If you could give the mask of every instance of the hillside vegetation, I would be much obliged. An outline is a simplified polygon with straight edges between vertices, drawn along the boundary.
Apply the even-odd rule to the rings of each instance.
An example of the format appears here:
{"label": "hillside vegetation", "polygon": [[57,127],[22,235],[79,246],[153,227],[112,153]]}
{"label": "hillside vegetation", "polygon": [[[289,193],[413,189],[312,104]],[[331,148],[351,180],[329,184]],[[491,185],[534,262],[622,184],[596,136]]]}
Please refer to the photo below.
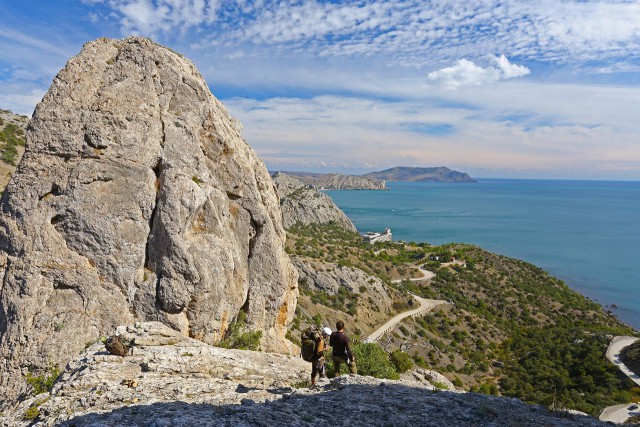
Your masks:
{"label": "hillside vegetation", "polygon": [[620,356],[622,360],[628,368],[629,367],[637,376],[640,371],[640,341],[636,341],[636,342],[627,347],[623,348],[621,352]]}
{"label": "hillside vegetation", "polygon": [[25,130],[28,120],[27,116],[21,116],[14,114],[8,110],[0,110],[0,191],[4,190],[20,159],[24,151],[25,139]]}
{"label": "hillside vegetation", "polygon": [[[313,259],[331,264],[356,267],[383,280],[387,287],[408,296],[408,292],[427,298],[445,300],[452,303],[413,320],[404,320],[394,331],[381,339],[381,345],[390,353],[399,349],[409,354],[416,365],[442,372],[457,385],[470,390],[491,394],[517,397],[527,402],[576,409],[595,415],[605,406],[628,401],[638,396],[638,390],[605,357],[605,352],[612,335],[633,335],[633,330],[603,310],[601,306],[568,288],[563,282],[531,264],[491,253],[470,245],[457,244],[443,245],[382,243],[374,246],[363,244],[357,234],[344,231],[332,225],[291,227],[286,249],[296,258]],[[308,311],[328,303],[323,296],[303,288],[303,293],[311,298],[300,302],[302,309]],[[399,278],[420,277],[418,266],[425,266],[438,274],[430,282],[392,281]],[[342,312],[354,311],[346,297]],[[375,327],[360,331],[363,338]],[[446,265],[440,263],[456,259],[458,263]],[[329,305],[335,310],[337,303],[333,300]]]}

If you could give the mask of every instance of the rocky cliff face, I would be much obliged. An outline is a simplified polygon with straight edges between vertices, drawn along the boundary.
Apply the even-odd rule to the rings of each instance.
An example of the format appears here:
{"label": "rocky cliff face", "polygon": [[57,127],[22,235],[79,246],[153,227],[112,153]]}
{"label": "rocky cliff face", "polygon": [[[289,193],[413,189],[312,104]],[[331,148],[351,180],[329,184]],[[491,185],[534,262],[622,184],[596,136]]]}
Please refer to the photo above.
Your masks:
{"label": "rocky cliff face", "polygon": [[277,195],[265,166],[240,136],[240,127],[213,96],[193,64],[183,57],[144,38],[133,37],[121,40],[102,39],[86,44],[56,77],[50,89],[36,109],[26,134],[26,153],[1,199],[0,232],[0,265],[3,276],[0,301],[1,400],[10,401],[25,389],[21,376],[27,369],[65,363],[88,343],[120,324],[143,320],[158,320],[184,335],[209,343],[218,342],[240,310],[246,311],[249,328],[263,331],[262,349],[287,352],[294,350],[284,336],[296,305],[297,274],[284,250],[285,237]]}
{"label": "rocky cliff face", "polygon": [[287,175],[292,176],[308,184],[318,187],[328,189],[337,189],[377,190],[386,190],[385,182],[374,178],[351,175],[339,174],[327,174],[300,172],[286,172]]}
{"label": "rocky cliff face", "polygon": [[[516,399],[499,398],[471,393],[439,391],[425,381],[426,372],[417,372],[415,376],[419,381],[406,380],[396,381],[359,376],[344,376],[331,380],[320,380],[318,389],[297,388],[309,378],[310,364],[297,357],[217,348],[186,338],[158,323],[145,323],[119,328],[119,333],[138,342],[131,356],[122,357],[109,355],[101,344],[95,344],[69,363],[66,371],[50,391],[22,402],[16,410],[4,414],[0,420],[5,427],[40,426],[199,426],[206,425],[227,426],[250,425],[273,426],[296,426],[329,423],[352,426],[424,425],[437,426],[600,426],[607,425],[590,417],[550,412],[539,406],[527,405]],[[338,415],[335,408],[345,408]]]}
{"label": "rocky cliff face", "polygon": [[279,172],[273,175],[273,180],[280,199],[283,221],[285,228],[288,228],[297,223],[307,224],[316,223],[325,224],[333,221],[338,225],[343,228],[350,231],[357,232],[356,228],[346,215],[337,207],[330,197],[313,186],[303,182],[291,176]]}

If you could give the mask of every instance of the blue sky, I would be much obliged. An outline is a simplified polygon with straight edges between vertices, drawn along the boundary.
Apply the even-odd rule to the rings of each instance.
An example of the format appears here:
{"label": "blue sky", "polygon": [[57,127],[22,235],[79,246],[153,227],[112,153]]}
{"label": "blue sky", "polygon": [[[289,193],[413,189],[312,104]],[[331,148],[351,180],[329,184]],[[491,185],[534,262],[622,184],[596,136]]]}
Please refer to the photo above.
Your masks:
{"label": "blue sky", "polygon": [[640,180],[640,3],[636,1],[507,1],[481,0],[449,1],[308,1],[106,0],[14,1],[0,0],[0,108],[30,115],[60,68],[88,41],[101,37],[121,38],[130,35],[145,35],[191,58],[205,77],[212,91],[243,124],[243,134],[271,170],[310,170],[328,172],[365,172],[400,165],[423,166],[448,166],[478,177],[490,177]]}

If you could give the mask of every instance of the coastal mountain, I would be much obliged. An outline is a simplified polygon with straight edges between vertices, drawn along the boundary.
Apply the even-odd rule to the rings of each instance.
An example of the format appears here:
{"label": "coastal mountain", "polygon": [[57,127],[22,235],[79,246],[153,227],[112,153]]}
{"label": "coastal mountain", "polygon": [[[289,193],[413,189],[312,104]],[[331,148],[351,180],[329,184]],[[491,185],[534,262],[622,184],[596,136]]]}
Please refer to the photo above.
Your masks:
{"label": "coastal mountain", "polygon": [[332,222],[345,229],[353,232],[357,232],[356,228],[346,215],[339,209],[328,195],[320,191],[312,185],[303,182],[293,177],[281,172],[277,172],[272,177],[276,190],[279,195],[284,227],[287,229],[297,223],[306,224],[316,223],[319,224],[324,224]]}
{"label": "coastal mountain", "polygon": [[222,341],[235,318],[244,317],[248,330],[261,334],[260,345],[264,350],[291,353],[297,350],[285,337],[286,327],[294,313],[298,292],[296,271],[284,250],[285,234],[277,195],[266,167],[241,137],[239,124],[229,116],[222,104],[210,93],[208,86],[191,61],[145,38],[132,37],[121,40],[101,39],[85,44],[81,52],[67,63],[35,110],[26,134],[26,152],[0,200],[0,265],[2,281],[0,304],[0,405],[13,401],[28,389],[22,374],[31,371],[35,376],[53,366],[62,367],[89,343],[114,330],[116,326],[141,321],[159,321],[187,336],[212,344]]}
{"label": "coastal mountain", "polygon": [[453,183],[465,183],[476,182],[468,174],[452,170],[446,167],[412,167],[400,166],[387,169],[382,171],[369,173],[361,176],[366,178],[390,181],[411,181],[430,182]]}
{"label": "coastal mountain", "polygon": [[[298,220],[285,233],[280,203],[301,197],[299,209],[321,210],[328,201],[317,190],[283,175],[272,180],[263,164],[240,135],[240,126],[209,91],[206,82],[188,59],[145,38],[132,37],[121,40],[101,39],[88,43],[60,72],[36,110],[26,132],[26,152],[0,200],[0,422],[3,426],[302,425],[321,423],[337,407],[349,403],[341,422],[348,425],[603,425],[593,418],[524,404],[519,400],[596,414],[602,407],[631,401],[636,395],[632,383],[602,356],[612,335],[634,333],[609,313],[534,266],[462,244],[438,246],[402,242],[363,243],[362,237],[334,219],[313,218],[307,225]],[[359,375],[319,380],[319,387],[309,388],[310,365],[298,357],[297,342],[308,325],[331,326],[344,318],[357,360]],[[132,350],[111,355],[114,332]],[[327,352],[326,372],[331,378],[336,366]]]}
{"label": "coastal mountain", "polygon": [[353,175],[337,174],[326,174],[306,172],[282,172],[303,182],[323,189],[336,190],[342,189],[349,190],[353,189],[362,190],[386,190],[385,181],[377,179]]}
{"label": "coastal mountain", "polygon": [[373,190],[386,190],[385,181],[413,181],[428,182],[451,183],[471,183],[476,181],[467,174],[450,169],[446,167],[410,167],[400,166],[381,171],[368,173],[363,175],[327,174],[307,172],[282,172],[306,183],[320,188],[333,190],[344,189]]}

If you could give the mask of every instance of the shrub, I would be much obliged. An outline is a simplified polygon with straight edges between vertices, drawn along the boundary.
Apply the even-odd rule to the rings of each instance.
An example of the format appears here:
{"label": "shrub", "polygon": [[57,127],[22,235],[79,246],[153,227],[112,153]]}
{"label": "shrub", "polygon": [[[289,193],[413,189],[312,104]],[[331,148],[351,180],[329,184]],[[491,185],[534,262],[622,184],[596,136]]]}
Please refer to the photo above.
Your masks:
{"label": "shrub", "polygon": [[246,331],[246,313],[241,310],[234,322],[231,323],[224,339],[219,344],[220,347],[246,350],[252,350],[256,351],[259,350],[260,339],[262,338],[262,331]]}
{"label": "shrub", "polygon": [[399,376],[390,360],[389,355],[381,346],[375,343],[363,343],[357,342],[352,347],[355,356],[359,374],[363,375],[372,376],[378,378],[399,379]]}
{"label": "shrub", "polygon": [[50,391],[56,379],[61,375],[61,372],[57,365],[50,364],[46,371],[45,371],[39,375],[36,375],[31,372],[28,372],[25,377],[27,384],[31,386],[34,393],[36,395]]}
{"label": "shrub", "polygon": [[400,350],[396,350],[390,354],[389,359],[394,366],[397,373],[403,373],[407,371],[413,367],[413,363],[411,359],[408,354]]}

